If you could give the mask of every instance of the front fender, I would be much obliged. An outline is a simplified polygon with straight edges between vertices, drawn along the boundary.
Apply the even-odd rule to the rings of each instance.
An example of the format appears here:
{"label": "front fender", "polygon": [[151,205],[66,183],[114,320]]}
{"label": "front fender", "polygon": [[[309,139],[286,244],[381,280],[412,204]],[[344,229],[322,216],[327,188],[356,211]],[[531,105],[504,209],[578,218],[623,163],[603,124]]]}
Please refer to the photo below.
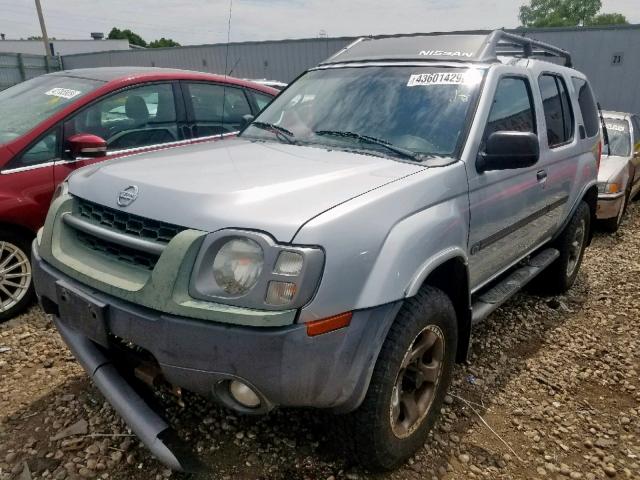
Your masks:
{"label": "front fender", "polygon": [[466,248],[468,225],[468,201],[463,195],[430,207],[403,220],[394,226],[385,241],[358,300],[357,305],[373,305],[377,302],[384,303],[415,295],[424,281],[433,270],[451,258],[458,257],[467,258]]}
{"label": "front fender", "polygon": [[466,171],[461,161],[446,166],[428,168],[344,203],[311,220],[302,227],[294,239],[294,243],[323,246],[326,253],[325,269],[321,283],[312,301],[301,310],[299,321],[306,322],[353,310],[365,309],[404,299],[409,291],[414,290],[421,277],[437,266],[437,260],[445,260],[444,256],[462,252],[464,259],[468,237],[469,213]]}

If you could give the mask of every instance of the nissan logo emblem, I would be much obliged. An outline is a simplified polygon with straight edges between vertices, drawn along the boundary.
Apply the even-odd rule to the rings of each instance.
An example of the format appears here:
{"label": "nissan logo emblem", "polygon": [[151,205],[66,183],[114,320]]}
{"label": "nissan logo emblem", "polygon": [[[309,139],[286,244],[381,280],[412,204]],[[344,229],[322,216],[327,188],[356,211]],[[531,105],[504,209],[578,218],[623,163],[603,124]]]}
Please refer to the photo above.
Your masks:
{"label": "nissan logo emblem", "polygon": [[117,202],[118,206],[123,207],[127,207],[137,199],[139,190],[137,186],[132,185],[125,188],[118,193]]}

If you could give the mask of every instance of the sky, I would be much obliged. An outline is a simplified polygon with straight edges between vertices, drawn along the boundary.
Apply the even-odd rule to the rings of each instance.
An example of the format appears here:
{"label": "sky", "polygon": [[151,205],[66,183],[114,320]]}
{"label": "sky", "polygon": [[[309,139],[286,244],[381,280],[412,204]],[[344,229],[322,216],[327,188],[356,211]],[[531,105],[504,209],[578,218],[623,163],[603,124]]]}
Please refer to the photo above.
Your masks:
{"label": "sky", "polygon": [[[510,28],[518,26],[518,10],[521,5],[528,2],[519,0],[229,0],[42,0],[44,14],[49,36],[61,39],[90,39],[90,32],[108,32],[114,26],[131,29],[148,41],[163,37],[169,37],[183,44],[221,43],[227,41],[230,1],[232,5],[230,40],[234,42],[254,40],[269,40],[317,37],[323,31],[329,36],[352,36],[373,34],[423,32],[473,29]],[[33,0],[0,0],[0,32],[12,39],[41,35]],[[603,12],[616,12],[625,14],[631,23],[640,23],[640,10],[637,6],[639,0],[603,0]]]}

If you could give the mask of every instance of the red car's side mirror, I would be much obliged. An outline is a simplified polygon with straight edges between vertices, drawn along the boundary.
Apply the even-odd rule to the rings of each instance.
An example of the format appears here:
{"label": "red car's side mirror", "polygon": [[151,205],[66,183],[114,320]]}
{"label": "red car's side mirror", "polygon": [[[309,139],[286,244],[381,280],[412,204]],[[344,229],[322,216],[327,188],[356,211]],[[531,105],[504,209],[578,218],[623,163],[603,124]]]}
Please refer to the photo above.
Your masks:
{"label": "red car's side mirror", "polygon": [[67,148],[72,158],[84,157],[93,158],[104,156],[107,151],[107,144],[105,140],[97,135],[81,133],[82,134],[76,134],[68,138],[67,143]]}

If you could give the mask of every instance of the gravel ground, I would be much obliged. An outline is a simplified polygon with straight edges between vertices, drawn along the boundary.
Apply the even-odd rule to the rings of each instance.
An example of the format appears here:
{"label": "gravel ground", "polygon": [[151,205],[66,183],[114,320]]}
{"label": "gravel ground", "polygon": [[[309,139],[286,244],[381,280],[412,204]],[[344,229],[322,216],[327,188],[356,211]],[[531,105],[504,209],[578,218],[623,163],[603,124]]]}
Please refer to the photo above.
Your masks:
{"label": "gravel ground", "polygon": [[145,479],[180,478],[215,479],[394,479],[571,479],[640,478],[640,202],[634,203],[620,233],[612,235],[597,234],[575,286],[565,297],[543,298],[523,294],[493,315],[475,332],[473,352],[467,365],[459,366],[439,422],[425,447],[400,470],[384,475],[371,475],[350,463],[341,448],[334,419],[327,413],[304,410],[277,411],[265,417],[239,417],[196,396],[186,396],[184,409],[168,398],[162,401],[173,424],[211,466],[211,473],[192,477],[171,473],[152,458],[89,382],[60,339],[50,321],[37,308],[0,327],[0,480],[39,478],[128,478]]}

